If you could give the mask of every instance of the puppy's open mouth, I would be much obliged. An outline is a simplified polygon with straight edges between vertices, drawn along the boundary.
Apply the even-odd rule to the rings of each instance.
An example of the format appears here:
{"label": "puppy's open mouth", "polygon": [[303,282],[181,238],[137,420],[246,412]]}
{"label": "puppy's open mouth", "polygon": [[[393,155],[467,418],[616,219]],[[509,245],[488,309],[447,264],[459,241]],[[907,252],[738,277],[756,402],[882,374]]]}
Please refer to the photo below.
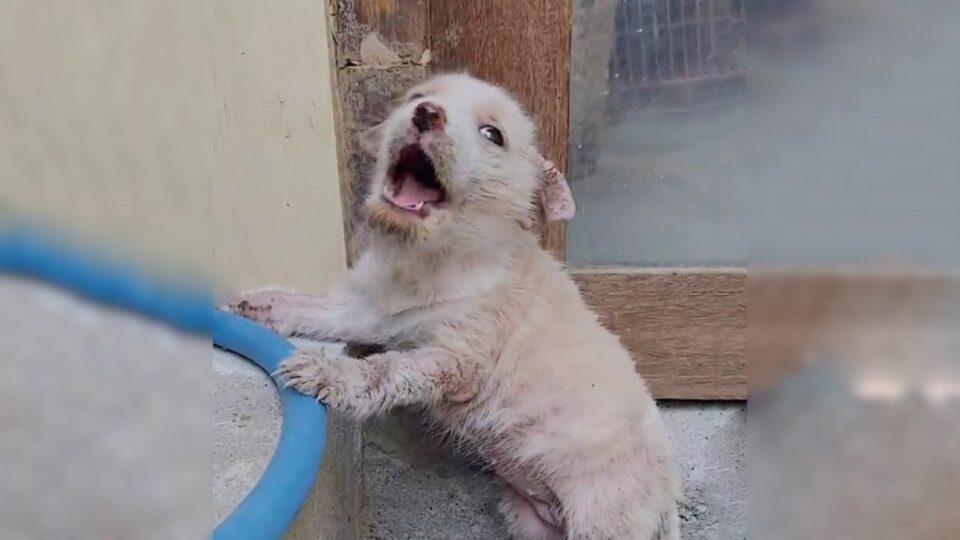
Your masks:
{"label": "puppy's open mouth", "polygon": [[388,172],[388,177],[383,193],[384,199],[396,208],[422,216],[426,215],[429,209],[441,205],[446,199],[447,194],[445,189],[438,179],[434,166],[430,158],[418,144],[411,144],[402,148]]}

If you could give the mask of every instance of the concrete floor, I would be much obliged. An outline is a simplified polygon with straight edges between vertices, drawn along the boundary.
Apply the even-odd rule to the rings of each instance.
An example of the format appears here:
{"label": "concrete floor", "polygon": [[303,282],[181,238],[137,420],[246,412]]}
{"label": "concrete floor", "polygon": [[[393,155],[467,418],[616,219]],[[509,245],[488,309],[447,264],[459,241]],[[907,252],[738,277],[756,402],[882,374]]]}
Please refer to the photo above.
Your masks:
{"label": "concrete floor", "polygon": [[220,350],[215,350],[213,354],[213,387],[214,397],[212,463],[213,499],[213,523],[220,523],[246,495],[261,476],[274,450],[280,432],[280,406],[277,392],[270,378],[253,364]]}
{"label": "concrete floor", "polygon": [[398,411],[385,418],[370,421],[365,426],[363,474],[372,518],[371,537],[375,539],[450,539],[477,540],[507,537],[496,512],[497,494],[492,477],[453,458],[424,437],[415,414]]}
{"label": "concrete floor", "polygon": [[[491,475],[462,464],[421,437],[416,417],[406,413],[396,413],[385,419],[369,422],[365,427],[363,474],[373,519],[371,534],[376,539],[445,539],[482,540],[507,537],[496,511],[498,493]],[[690,540],[737,540],[746,538],[746,406],[741,403],[676,403],[661,403],[661,410],[673,443],[687,501],[681,509],[683,538]]]}
{"label": "concrete floor", "polygon": [[42,538],[140,538],[144,539],[199,538],[209,536],[210,408],[209,340],[181,335],[164,326],[80,300],[71,294],[31,281],[0,276],[0,376],[0,538],[13,540]]}
{"label": "concrete floor", "polygon": [[690,540],[738,540],[747,538],[746,525],[747,513],[746,446],[747,424],[746,407],[745,403],[707,403],[674,402],[659,404],[674,447],[675,458],[680,469],[684,492],[687,499],[681,510],[683,538]]}

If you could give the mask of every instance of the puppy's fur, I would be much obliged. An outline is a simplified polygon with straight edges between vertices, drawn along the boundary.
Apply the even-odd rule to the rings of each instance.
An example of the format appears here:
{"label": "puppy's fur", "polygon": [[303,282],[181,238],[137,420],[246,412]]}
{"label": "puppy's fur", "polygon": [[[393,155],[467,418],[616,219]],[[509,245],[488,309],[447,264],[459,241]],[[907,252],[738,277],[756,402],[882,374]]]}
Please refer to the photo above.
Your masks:
{"label": "puppy's fur", "polygon": [[[415,87],[384,122],[367,133],[367,144],[378,160],[365,210],[376,234],[342,286],[324,297],[266,291],[249,294],[231,309],[286,333],[322,339],[381,344],[388,351],[361,359],[302,351],[284,362],[280,373],[290,385],[360,419],[400,406],[419,406],[461,445],[465,445],[504,481],[502,511],[512,535],[522,539],[678,539],[678,488],[660,416],[627,351],[586,306],[572,280],[527,229],[532,221],[572,215],[572,203],[564,179],[536,152],[534,126],[514,100],[503,90],[464,75],[443,75]],[[418,146],[429,158],[442,200],[429,202],[414,212],[390,202],[405,147]],[[443,112],[425,131],[412,120],[423,103]],[[497,127],[504,141],[500,147],[481,126]]]}

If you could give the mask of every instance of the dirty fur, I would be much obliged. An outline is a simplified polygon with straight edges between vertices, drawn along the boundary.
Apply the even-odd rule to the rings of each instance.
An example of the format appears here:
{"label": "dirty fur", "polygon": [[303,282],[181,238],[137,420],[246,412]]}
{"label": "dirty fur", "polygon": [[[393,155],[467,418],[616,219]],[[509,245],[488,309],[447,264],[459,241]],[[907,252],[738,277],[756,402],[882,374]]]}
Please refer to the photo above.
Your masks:
{"label": "dirty fur", "polygon": [[[544,160],[536,150],[534,126],[513,98],[500,89],[465,75],[442,75],[413,88],[383,123],[367,132],[365,144],[378,158],[365,211],[376,234],[341,286],[325,296],[308,296],[279,291],[250,292],[230,308],[287,335],[378,344],[386,351],[360,359],[320,352],[299,352],[283,363],[280,372],[289,385],[361,420],[400,406],[419,406],[455,441],[495,472],[503,482],[502,514],[513,537],[520,539],[679,539],[677,500],[680,492],[658,410],[626,349],[598,321],[561,265],[540,247],[529,223],[554,215],[569,216],[573,205],[551,211],[545,189]],[[445,203],[420,217],[391,206],[381,195],[398,150],[413,139],[428,153],[448,197]],[[420,134],[410,126],[415,107],[427,100],[442,107],[447,117],[442,129]],[[498,126],[506,140],[502,148],[480,135],[478,128],[483,124]],[[556,176],[546,178],[556,189]]]}

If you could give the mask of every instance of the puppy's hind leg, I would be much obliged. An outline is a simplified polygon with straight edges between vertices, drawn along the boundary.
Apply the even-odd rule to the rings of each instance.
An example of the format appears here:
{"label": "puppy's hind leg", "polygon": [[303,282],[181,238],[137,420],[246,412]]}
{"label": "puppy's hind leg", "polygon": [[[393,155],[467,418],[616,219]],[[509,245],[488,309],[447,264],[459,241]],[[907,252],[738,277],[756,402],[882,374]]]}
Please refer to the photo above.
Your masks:
{"label": "puppy's hind leg", "polygon": [[630,475],[618,467],[608,471],[570,482],[566,482],[557,493],[563,508],[565,531],[569,540],[615,539],[658,540],[679,540],[679,521],[677,517],[675,500],[662,485],[652,480],[649,475]]}
{"label": "puppy's hind leg", "polygon": [[523,496],[511,487],[507,486],[500,502],[499,509],[505,520],[511,536],[516,540],[563,540],[564,536],[558,527],[544,520],[538,512],[533,502]]}

